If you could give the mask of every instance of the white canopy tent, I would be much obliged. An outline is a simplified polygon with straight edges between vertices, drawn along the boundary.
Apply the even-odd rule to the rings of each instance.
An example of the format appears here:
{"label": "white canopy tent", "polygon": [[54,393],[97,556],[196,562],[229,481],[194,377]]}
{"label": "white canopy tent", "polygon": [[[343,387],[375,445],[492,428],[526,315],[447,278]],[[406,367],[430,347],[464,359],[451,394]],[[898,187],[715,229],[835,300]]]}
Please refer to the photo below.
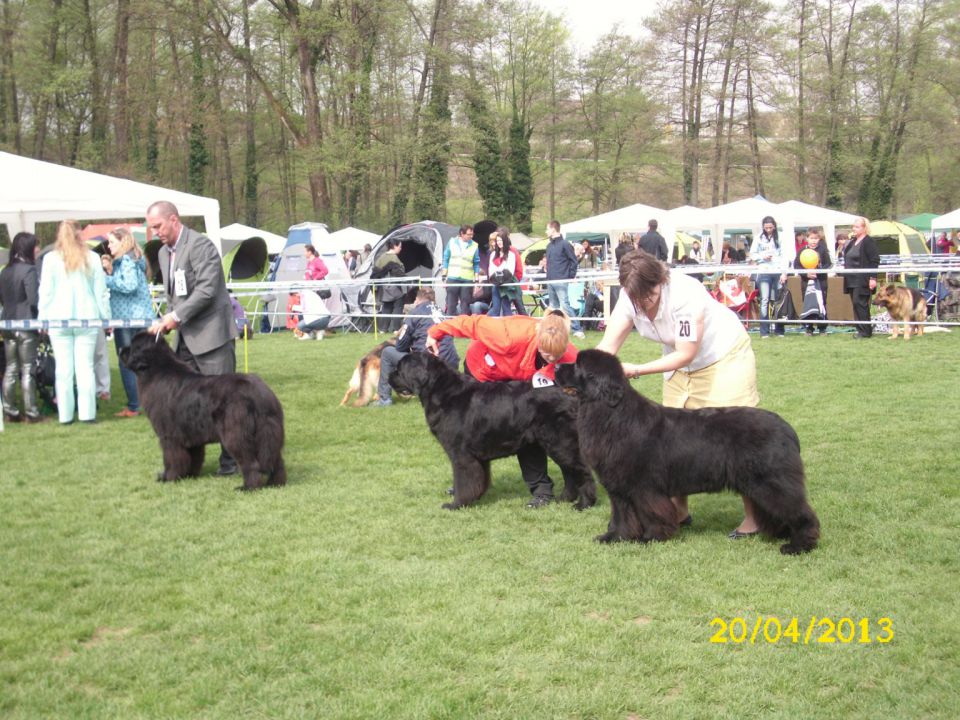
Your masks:
{"label": "white canopy tent", "polygon": [[321,241],[325,249],[334,249],[339,252],[343,252],[347,250],[356,250],[361,251],[366,243],[372,246],[379,240],[381,236],[375,233],[348,226],[330,234]]}
{"label": "white canopy tent", "polygon": [[858,216],[853,214],[817,206],[794,200],[790,200],[778,205],[781,209],[773,216],[780,222],[782,218],[791,219],[795,229],[817,227],[822,228],[824,235],[823,240],[826,244],[832,259],[836,262],[836,227],[841,226],[851,226]]}
{"label": "white canopy tent", "polygon": [[0,223],[6,224],[11,237],[21,231],[34,232],[37,222],[55,222],[67,219],[82,220],[144,218],[148,205],[159,200],[171,201],[183,217],[204,217],[205,233],[220,248],[219,204],[217,200],[138,182],[0,152]]}
{"label": "white canopy tent", "polygon": [[238,223],[234,223],[220,229],[220,235],[223,255],[227,253],[235,246],[250,238],[258,237],[265,241],[269,255],[279,254],[283,249],[287,241],[285,237],[263,230]]}
{"label": "white canopy tent", "polygon": [[931,222],[931,230],[935,231],[937,230],[944,231],[952,229],[960,229],[960,209],[958,209],[935,218]]}
{"label": "white canopy tent", "polygon": [[624,232],[635,233],[646,233],[648,226],[648,220],[655,219],[658,223],[658,232],[665,238],[668,249],[668,257],[672,254],[676,230],[674,219],[667,210],[638,203],[623,208],[563,224],[560,232],[600,232],[608,234],[612,245],[616,245],[619,235]]}
{"label": "white canopy tent", "polygon": [[760,196],[755,196],[705,210],[701,219],[712,236],[714,249],[719,249],[724,231],[731,228],[749,228],[755,238],[760,234],[762,218],[770,215],[777,221],[785,260],[791,263],[795,255],[794,235],[797,228],[823,227],[827,245],[833,257],[836,226],[850,225],[857,216],[793,200],[782,203],[773,203]]}

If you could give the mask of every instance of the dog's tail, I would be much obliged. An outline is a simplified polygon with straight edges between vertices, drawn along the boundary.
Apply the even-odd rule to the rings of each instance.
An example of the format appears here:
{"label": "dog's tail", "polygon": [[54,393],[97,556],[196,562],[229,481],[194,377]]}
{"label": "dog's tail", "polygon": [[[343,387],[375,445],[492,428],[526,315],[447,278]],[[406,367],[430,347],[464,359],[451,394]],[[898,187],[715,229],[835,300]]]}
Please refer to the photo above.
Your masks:
{"label": "dog's tail", "polygon": [[[780,549],[781,553],[790,555],[808,552],[814,549],[820,536],[820,525],[817,516],[805,498],[801,498],[797,503],[793,505],[792,512],[787,516],[772,514],[753,498],[753,512],[761,531],[768,536],[787,539],[787,543],[783,544]],[[783,510],[782,506],[777,510]]]}

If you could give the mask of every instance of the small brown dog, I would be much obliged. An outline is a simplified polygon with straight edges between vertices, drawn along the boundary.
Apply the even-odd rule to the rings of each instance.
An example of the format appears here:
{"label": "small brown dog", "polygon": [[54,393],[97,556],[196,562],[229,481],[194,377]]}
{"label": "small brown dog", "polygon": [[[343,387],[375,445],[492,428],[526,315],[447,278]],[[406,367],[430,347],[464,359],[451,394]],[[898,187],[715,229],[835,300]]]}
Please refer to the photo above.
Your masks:
{"label": "small brown dog", "polygon": [[919,335],[925,334],[923,325],[911,326],[909,322],[924,322],[927,318],[927,309],[926,302],[922,294],[918,290],[889,284],[879,289],[873,300],[873,304],[887,309],[891,317],[891,340],[896,339],[899,333],[899,324],[903,323],[905,340],[909,340],[913,330]]}
{"label": "small brown dog", "polygon": [[392,339],[379,344],[363,356],[357,364],[348,385],[348,388],[340,404],[341,406],[345,405],[353,394],[358,395],[351,405],[355,407],[362,407],[370,403],[377,395],[377,389],[380,377],[381,361],[381,355],[385,346],[394,346],[397,342]]}

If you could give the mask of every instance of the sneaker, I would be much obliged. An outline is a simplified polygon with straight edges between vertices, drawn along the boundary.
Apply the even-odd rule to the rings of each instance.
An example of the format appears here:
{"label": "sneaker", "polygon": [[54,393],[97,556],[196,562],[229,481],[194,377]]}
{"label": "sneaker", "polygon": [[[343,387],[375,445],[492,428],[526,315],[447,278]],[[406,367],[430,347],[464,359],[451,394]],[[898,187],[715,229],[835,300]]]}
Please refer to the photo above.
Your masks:
{"label": "sneaker", "polygon": [[392,399],[388,398],[383,399],[379,399],[371,403],[367,407],[382,407],[391,406],[393,403]]}
{"label": "sneaker", "polygon": [[526,503],[525,507],[529,509],[538,509],[546,506],[554,502],[554,498],[551,496],[536,495],[531,500]]}
{"label": "sneaker", "polygon": [[316,331],[315,338],[317,341],[321,341],[324,339],[325,335],[324,330]]}
{"label": "sneaker", "polygon": [[584,339],[585,337],[585,333],[581,331],[573,331],[572,336],[577,338]]}
{"label": "sneaker", "polygon": [[312,334],[308,333],[304,333],[298,337],[298,340],[303,341],[308,340],[312,340],[313,338]]}

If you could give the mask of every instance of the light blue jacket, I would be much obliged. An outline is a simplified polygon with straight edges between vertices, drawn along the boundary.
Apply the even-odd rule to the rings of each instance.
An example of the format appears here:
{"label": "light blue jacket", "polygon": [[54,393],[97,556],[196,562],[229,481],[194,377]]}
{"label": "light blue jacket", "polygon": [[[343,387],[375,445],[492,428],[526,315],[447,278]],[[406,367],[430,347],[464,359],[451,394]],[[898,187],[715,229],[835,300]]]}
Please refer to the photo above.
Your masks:
{"label": "light blue jacket", "polygon": [[135,260],[129,255],[125,255],[118,259],[113,259],[113,273],[105,278],[106,285],[110,292],[110,306],[113,319],[153,319],[156,315],[154,311],[146,276],[146,260],[143,256]]}
{"label": "light blue jacket", "polygon": [[38,316],[40,320],[101,319],[110,319],[111,313],[105,279],[105,275],[97,255],[91,251],[87,251],[87,268],[69,272],[65,268],[61,254],[55,250],[45,254],[42,264],[39,292]]}

